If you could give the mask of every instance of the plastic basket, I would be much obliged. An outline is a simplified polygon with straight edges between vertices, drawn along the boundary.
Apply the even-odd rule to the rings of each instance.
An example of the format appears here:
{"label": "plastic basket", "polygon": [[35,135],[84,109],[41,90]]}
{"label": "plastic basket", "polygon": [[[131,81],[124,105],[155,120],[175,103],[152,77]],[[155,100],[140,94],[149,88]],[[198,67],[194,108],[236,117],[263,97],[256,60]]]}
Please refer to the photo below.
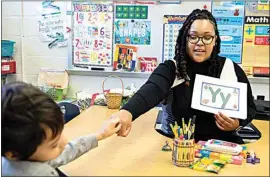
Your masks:
{"label": "plastic basket", "polygon": [[6,40],[1,40],[1,56],[4,57],[9,57],[13,56],[14,50],[14,46],[15,42],[14,41]]}

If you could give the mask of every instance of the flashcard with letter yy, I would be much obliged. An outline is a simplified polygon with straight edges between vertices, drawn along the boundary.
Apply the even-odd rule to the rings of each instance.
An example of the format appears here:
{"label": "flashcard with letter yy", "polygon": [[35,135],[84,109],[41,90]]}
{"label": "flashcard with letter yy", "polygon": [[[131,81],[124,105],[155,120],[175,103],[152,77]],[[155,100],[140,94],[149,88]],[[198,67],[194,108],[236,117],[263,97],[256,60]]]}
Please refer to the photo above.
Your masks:
{"label": "flashcard with letter yy", "polygon": [[230,117],[234,118],[243,119],[247,119],[247,84],[238,82],[230,82],[215,78],[197,74],[195,80],[193,92],[192,101],[191,107],[195,109],[201,110],[206,112],[215,113],[221,112]]}

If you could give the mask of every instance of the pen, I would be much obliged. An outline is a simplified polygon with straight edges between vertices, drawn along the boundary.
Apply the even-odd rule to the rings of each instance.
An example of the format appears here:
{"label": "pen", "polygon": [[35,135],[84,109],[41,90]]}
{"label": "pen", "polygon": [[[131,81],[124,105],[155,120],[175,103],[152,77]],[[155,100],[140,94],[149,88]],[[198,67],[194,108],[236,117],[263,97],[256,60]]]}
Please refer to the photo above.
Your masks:
{"label": "pen", "polygon": [[191,126],[193,126],[195,124],[196,116],[195,114],[192,119]]}

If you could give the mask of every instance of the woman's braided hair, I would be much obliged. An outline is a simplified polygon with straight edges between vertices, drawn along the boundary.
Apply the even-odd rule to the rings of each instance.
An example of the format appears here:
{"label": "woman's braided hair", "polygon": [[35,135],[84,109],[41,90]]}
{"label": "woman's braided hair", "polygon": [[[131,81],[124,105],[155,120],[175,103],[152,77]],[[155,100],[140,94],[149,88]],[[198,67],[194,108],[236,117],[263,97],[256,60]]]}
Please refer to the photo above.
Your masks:
{"label": "woman's braided hair", "polygon": [[183,25],[179,31],[179,34],[177,38],[175,49],[175,54],[174,59],[176,62],[177,72],[177,76],[179,79],[181,78],[185,79],[187,85],[189,85],[189,77],[188,77],[186,65],[189,58],[186,51],[186,43],[189,30],[191,26],[194,21],[199,19],[204,20],[202,19],[208,20],[214,25],[215,33],[217,37],[216,39],[216,43],[214,47],[211,55],[209,59],[210,60],[210,64],[209,68],[208,73],[210,76],[217,77],[219,76],[222,69],[222,65],[220,60],[218,60],[218,55],[220,52],[220,44],[221,42],[218,30],[216,21],[212,14],[209,11],[205,10],[196,9],[192,11],[192,12],[186,19]]}

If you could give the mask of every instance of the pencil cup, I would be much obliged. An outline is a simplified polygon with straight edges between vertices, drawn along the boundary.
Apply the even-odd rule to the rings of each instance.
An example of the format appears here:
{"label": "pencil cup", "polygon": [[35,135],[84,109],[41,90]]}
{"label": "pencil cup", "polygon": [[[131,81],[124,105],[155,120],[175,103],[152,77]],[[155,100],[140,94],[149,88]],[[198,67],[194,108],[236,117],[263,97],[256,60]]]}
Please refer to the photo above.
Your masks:
{"label": "pencil cup", "polygon": [[175,165],[181,167],[189,167],[194,161],[194,139],[186,140],[180,140],[179,138],[175,138],[173,143],[172,160],[174,164]]}

